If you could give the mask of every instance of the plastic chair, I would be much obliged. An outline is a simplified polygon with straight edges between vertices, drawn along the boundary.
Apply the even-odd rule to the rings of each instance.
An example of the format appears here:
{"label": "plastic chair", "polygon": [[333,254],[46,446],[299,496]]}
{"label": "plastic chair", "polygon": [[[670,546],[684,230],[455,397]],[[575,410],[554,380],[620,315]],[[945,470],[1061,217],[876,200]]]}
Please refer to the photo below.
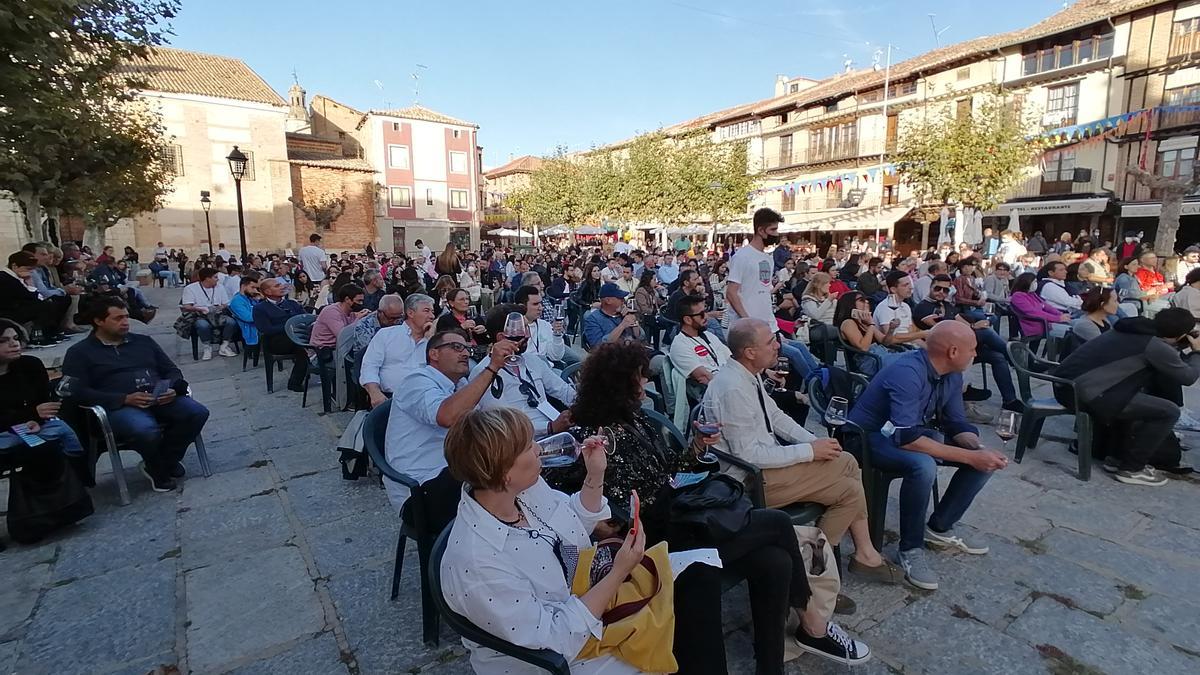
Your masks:
{"label": "plastic chair", "polygon": [[461,636],[475,643],[552,673],[563,675],[569,675],[570,671],[567,659],[562,655],[548,649],[531,649],[515,645],[481,629],[465,617],[451,609],[443,596],[440,572],[441,562],[445,552],[449,535],[453,527],[452,522],[437,538],[432,547],[429,563],[425,571],[425,585],[434,591],[431,596],[439,615],[444,618],[447,624]]}
{"label": "plastic chair", "polygon": [[845,364],[847,368],[851,373],[860,374],[867,378],[873,376],[861,371],[864,361],[868,361],[873,362],[874,366],[872,373],[878,373],[883,367],[882,359],[879,355],[866,351],[861,350],[847,342],[845,338],[839,330],[838,337],[839,344],[843,352]]}
{"label": "plastic chair", "polygon": [[560,377],[566,382],[573,385],[578,385],[578,374],[584,362],[580,361],[565,367],[560,373]]}
{"label": "plastic chair", "polygon": [[[1045,371],[1059,364],[1035,356],[1027,343],[1020,341],[1008,342],[1008,354],[1016,369],[1021,397],[1027,402],[1017,440],[1014,461],[1020,464],[1027,449],[1031,449],[1038,444],[1045,419],[1056,416],[1073,415],[1075,419],[1075,427],[1078,456],[1078,479],[1086,481],[1090,479],[1091,471],[1094,422],[1090,414],[1082,408],[1072,381],[1034,370],[1034,365]],[[1054,397],[1033,399],[1031,389],[1031,379],[1069,387],[1074,399],[1074,411],[1063,405]],[[1055,438],[1067,442],[1072,439]]]}
{"label": "plastic chair", "polygon": [[[90,413],[90,419],[96,423],[96,433],[88,433],[88,441],[89,465],[94,467],[100,453],[99,442],[103,440],[103,451],[108,452],[113,472],[117,483],[121,506],[128,506],[131,501],[124,473],[124,468],[120,455],[120,451],[135,451],[131,447],[117,443],[109,421],[107,413],[103,406],[80,406],[81,409]],[[202,472],[206,478],[212,475],[202,435],[198,434],[193,442]]]}
{"label": "plastic chair", "polygon": [[385,448],[385,438],[392,402],[389,398],[367,415],[362,431],[364,444],[372,462],[386,479],[402,484],[410,490],[409,502],[413,521],[411,527],[400,518],[400,532],[397,544],[390,597],[393,602],[398,596],[407,538],[416,541],[421,570],[423,640],[427,645],[436,646],[439,641],[438,609],[434,602],[428,575],[432,550],[437,533],[428,530],[426,520],[423,488],[417,480],[396,470],[386,459]]}
{"label": "plastic chair", "polygon": [[[310,314],[299,314],[288,319],[285,325],[285,334],[295,343],[294,332],[299,338],[302,334],[303,343],[307,344],[313,323],[315,323],[316,317]],[[265,365],[267,393],[273,393],[273,382],[274,372],[271,365],[277,364],[279,371],[283,371],[283,361],[293,360],[297,357],[293,354],[277,354],[273,353],[263,345],[261,352]],[[263,336],[260,336],[260,343],[263,343]]]}

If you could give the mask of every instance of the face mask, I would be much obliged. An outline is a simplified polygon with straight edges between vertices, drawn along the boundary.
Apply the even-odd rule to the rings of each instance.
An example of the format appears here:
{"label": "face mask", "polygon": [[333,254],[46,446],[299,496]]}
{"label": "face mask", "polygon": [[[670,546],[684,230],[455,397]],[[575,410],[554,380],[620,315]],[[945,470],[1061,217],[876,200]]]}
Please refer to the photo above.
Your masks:
{"label": "face mask", "polygon": [[781,235],[776,234],[774,235],[764,235],[764,244],[769,246],[770,245],[776,245],[780,243],[781,239]]}
{"label": "face mask", "polygon": [[1133,237],[1126,237],[1125,240],[1126,243],[1133,243],[1134,239]]}
{"label": "face mask", "polygon": [[360,303],[356,303],[351,306],[351,311],[354,312],[358,312],[364,309],[364,305]]}
{"label": "face mask", "polygon": [[476,267],[472,266],[468,268],[468,272],[472,274],[476,273],[477,269]]}

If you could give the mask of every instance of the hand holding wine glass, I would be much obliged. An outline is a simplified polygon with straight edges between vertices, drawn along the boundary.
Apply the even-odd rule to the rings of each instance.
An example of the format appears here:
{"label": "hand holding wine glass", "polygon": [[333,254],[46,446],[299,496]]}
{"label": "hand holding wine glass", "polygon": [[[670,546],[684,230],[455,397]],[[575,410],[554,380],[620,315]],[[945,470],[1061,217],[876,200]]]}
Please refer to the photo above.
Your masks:
{"label": "hand holding wine glass", "polygon": [[996,435],[1003,441],[1003,450],[1007,453],[1007,445],[1010,440],[1017,437],[1020,428],[1022,415],[1017,412],[1009,410],[1001,410],[997,419],[995,430]]}
{"label": "hand holding wine glass", "polygon": [[[528,338],[528,328],[524,316],[517,312],[511,312],[507,317],[504,326],[504,335],[507,340],[515,343]],[[506,363],[510,365],[516,365],[522,362],[522,358],[514,349],[513,353],[506,357]]]}

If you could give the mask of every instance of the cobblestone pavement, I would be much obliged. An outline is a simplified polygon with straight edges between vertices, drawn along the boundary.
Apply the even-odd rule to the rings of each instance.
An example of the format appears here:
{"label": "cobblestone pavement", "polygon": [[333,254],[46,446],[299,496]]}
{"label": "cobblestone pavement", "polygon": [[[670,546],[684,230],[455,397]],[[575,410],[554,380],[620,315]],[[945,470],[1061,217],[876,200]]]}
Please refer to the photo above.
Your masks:
{"label": "cobblestone pavement", "polygon": [[[398,523],[376,482],[341,480],[333,447],[348,414],[319,415],[319,388],[314,384],[307,409],[286,389],[267,396],[261,369],[242,373],[239,358],[193,363],[189,346],[169,333],[173,312],[168,309],[150,330],[182,367],[198,399],[213,412],[204,434],[215,475],[204,479],[192,454],[186,460],[189,476],[176,494],[155,494],[136,470],[127,470],[134,504],[120,508],[106,458],[101,460],[95,516],[37,546],[10,546],[0,557],[0,672],[75,674],[177,672],[259,674],[281,673],[469,673],[459,642],[444,628],[440,647],[428,648],[421,642],[418,567],[411,545],[399,601],[387,601]],[[845,591],[858,602],[858,614],[838,619],[872,646],[877,658],[858,673],[1200,673],[1200,549],[1197,480],[1180,478],[1159,489],[1122,486],[1098,470],[1088,484],[1073,478],[1073,459],[1060,444],[1045,441],[1024,461],[995,476],[960,527],[990,544],[989,556],[933,554],[943,587],[933,594],[904,586],[868,585],[848,577]],[[753,673],[745,590],[735,589],[725,597],[730,672]],[[788,672],[820,673],[846,669],[808,655],[789,663]],[[155,290],[152,296],[169,308],[168,293]],[[1063,425],[1047,424],[1047,433],[1066,433]],[[896,529],[894,503],[887,528]]]}

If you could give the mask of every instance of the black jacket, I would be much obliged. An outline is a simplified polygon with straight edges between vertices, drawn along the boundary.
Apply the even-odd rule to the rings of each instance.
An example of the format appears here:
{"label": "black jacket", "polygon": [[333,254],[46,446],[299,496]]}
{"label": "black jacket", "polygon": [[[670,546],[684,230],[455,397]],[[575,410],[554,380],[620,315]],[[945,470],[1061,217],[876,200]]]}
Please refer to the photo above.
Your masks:
{"label": "black jacket", "polygon": [[63,377],[71,377],[68,396],[72,402],[82,405],[101,405],[111,411],[123,406],[125,395],[138,391],[151,392],[160,379],[170,380],[177,393],[181,395],[186,392],[186,384],[179,369],[150,336],[129,333],[122,345],[111,346],[101,343],[93,333],[67,350],[62,367]]}
{"label": "black jacket", "polygon": [[38,292],[27,287],[22,281],[10,274],[0,271],[0,317],[9,318],[20,323],[32,320],[40,311],[40,301]]}
{"label": "black jacket", "polygon": [[[1101,416],[1116,416],[1134,396],[1148,387],[1156,391],[1193,384],[1200,376],[1200,356],[1194,353],[1186,357],[1174,346],[1157,337],[1153,320],[1136,317],[1119,320],[1113,329],[1083,344],[1050,373],[1055,376],[1073,381],[1080,401],[1093,412]],[[1073,406],[1069,391],[1063,387],[1055,387],[1055,396],[1064,405]]]}

